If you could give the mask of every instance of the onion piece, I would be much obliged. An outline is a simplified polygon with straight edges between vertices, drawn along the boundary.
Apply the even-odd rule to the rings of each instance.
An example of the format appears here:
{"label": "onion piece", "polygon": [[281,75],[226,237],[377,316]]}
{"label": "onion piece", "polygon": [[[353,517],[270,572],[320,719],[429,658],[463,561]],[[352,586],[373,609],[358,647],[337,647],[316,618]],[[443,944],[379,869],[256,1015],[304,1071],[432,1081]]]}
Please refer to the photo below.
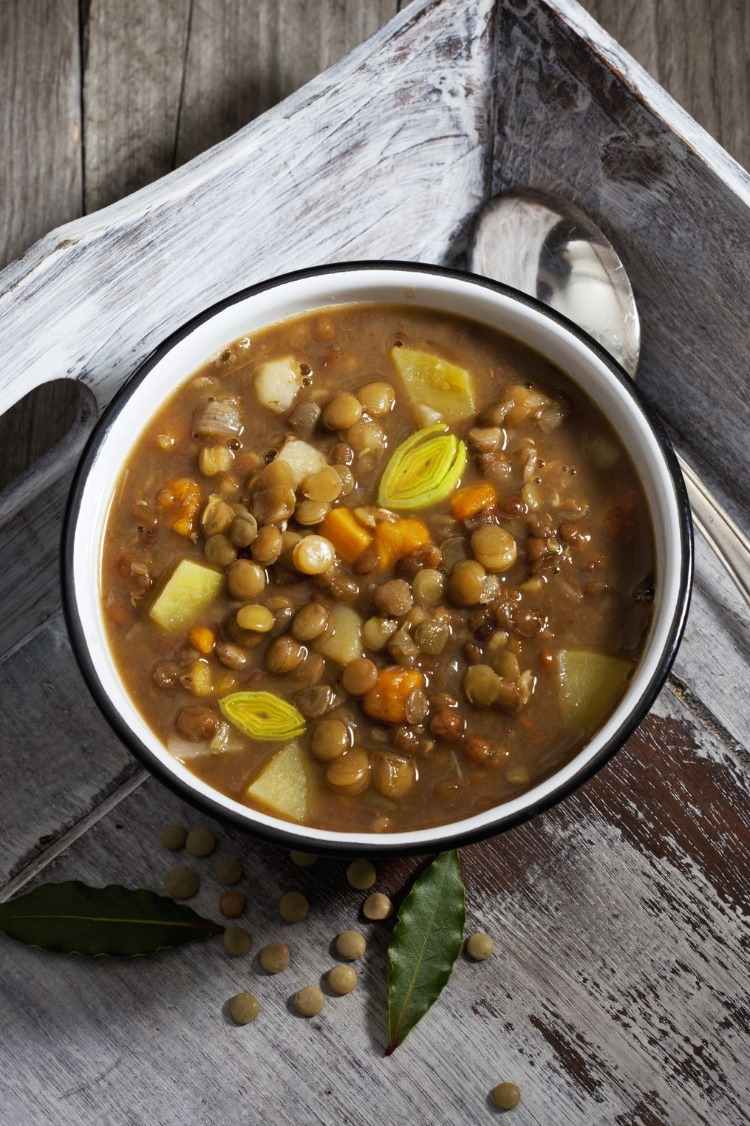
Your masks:
{"label": "onion piece", "polygon": [[174,734],[169,737],[166,744],[168,752],[181,761],[184,761],[199,757],[210,753],[210,746],[208,742],[194,742],[186,739],[176,734]]}
{"label": "onion piece", "polygon": [[213,397],[195,412],[193,424],[193,432],[195,436],[200,438],[211,437],[230,439],[241,434],[244,428],[241,420],[238,400],[234,398],[217,399]]}

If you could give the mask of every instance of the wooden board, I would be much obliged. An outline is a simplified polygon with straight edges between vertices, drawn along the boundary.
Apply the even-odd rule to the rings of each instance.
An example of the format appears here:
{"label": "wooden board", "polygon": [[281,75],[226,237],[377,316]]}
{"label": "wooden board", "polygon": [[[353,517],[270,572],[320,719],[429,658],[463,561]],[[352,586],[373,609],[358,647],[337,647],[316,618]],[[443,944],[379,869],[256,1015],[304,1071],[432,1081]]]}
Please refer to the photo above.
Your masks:
{"label": "wooden board", "polygon": [[[330,937],[355,919],[358,903],[336,861],[300,873],[275,851],[232,832],[230,845],[246,859],[255,947],[279,933],[274,900],[288,886],[307,888],[314,908],[308,925],[293,930],[293,968],[280,979],[259,978],[251,961],[229,961],[218,948],[194,949],[145,962],[92,964],[0,944],[4,1011],[3,1121],[16,1124],[370,1122],[459,1123],[491,1120],[486,1093],[501,1078],[518,1080],[525,1096],[514,1122],[634,1126],[742,1122],[748,1100],[747,891],[749,716],[738,686],[748,678],[749,629],[737,595],[713,560],[699,547],[696,597],[674,677],[641,732],[604,772],[561,807],[494,843],[464,850],[471,921],[496,935],[499,955],[483,968],[461,962],[445,997],[395,1057],[382,1060],[384,933],[378,933],[357,994],[328,1004],[319,1020],[303,1024],[285,1008],[290,993],[328,968]],[[393,254],[434,261],[459,258],[475,209],[492,188],[521,181],[565,191],[601,218],[633,267],[647,326],[646,391],[736,513],[745,505],[740,366],[748,262],[743,250],[749,195],[746,175],[569,0],[533,4],[420,0],[348,58],[212,151],[113,207],[54,232],[0,276],[0,395],[3,405],[54,370],[82,380],[103,404],[157,339],[201,305],[260,276],[309,261]],[[102,722],[83,690],[59,617],[55,549],[65,482],[62,461],[0,504],[0,689],[14,710],[0,740],[0,812],[7,843],[0,870],[3,898],[38,880],[66,878],[159,885],[168,860],[156,845],[160,823],[176,816],[200,819],[133,764]],[[226,996],[245,986],[261,994],[266,1012],[255,1028],[233,1029],[220,1012]],[[413,866],[391,860],[381,869],[381,887],[396,892]],[[694,257],[697,238],[702,272],[722,302],[702,302]],[[215,914],[216,888],[207,880],[198,905]],[[307,176],[300,181],[289,155],[304,156]],[[726,472],[729,444],[737,478]],[[213,255],[198,253],[210,236]]]}

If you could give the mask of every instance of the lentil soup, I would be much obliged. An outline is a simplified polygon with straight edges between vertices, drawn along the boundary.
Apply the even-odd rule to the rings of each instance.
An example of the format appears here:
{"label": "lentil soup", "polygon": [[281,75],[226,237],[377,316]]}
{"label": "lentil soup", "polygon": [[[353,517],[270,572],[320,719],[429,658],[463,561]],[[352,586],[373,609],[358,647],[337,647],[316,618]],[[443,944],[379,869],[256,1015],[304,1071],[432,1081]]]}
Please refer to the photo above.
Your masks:
{"label": "lentil soup", "polygon": [[236,341],[194,373],[143,430],[122,473],[111,504],[103,547],[101,585],[109,639],[123,681],[143,716],[168,749],[204,781],[240,802],[290,821],[338,831],[405,831],[456,821],[516,797],[569,761],[611,714],[624,693],[645,642],[653,609],[654,547],[646,499],[628,455],[600,412],[559,370],[517,341],[473,322],[417,308],[361,304],[327,309],[279,323]]}

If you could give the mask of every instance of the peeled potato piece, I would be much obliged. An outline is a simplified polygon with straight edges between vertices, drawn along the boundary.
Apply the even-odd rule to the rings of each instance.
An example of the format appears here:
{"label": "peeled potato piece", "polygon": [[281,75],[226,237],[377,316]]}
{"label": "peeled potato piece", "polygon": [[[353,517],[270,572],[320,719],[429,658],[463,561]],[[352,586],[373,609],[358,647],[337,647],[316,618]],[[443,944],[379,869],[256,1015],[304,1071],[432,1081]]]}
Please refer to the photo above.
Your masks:
{"label": "peeled potato piece", "polygon": [[614,709],[624,692],[634,666],[631,661],[586,650],[561,650],[558,656],[560,679],[560,704],[562,716],[567,723],[589,733],[601,726]]}
{"label": "peeled potato piece", "polygon": [[184,558],[178,565],[150,610],[150,618],[164,629],[172,632],[186,628],[213,602],[220,592],[223,582],[222,573]]}
{"label": "peeled potato piece", "polygon": [[291,355],[282,358],[265,362],[259,368],[255,377],[255,391],[260,403],[276,414],[284,414],[293,406],[302,385],[302,377],[299,364]]}
{"label": "peeled potato piece", "polygon": [[310,794],[310,766],[307,752],[296,742],[292,742],[275,753],[252,783],[247,787],[245,796],[250,800],[263,806],[272,814],[301,823],[307,819]]}
{"label": "peeled potato piece", "polygon": [[434,354],[404,347],[392,348],[391,357],[402,379],[413,407],[422,411],[426,408],[437,413],[438,417],[451,425],[475,414],[472,378],[467,370],[451,363]]}

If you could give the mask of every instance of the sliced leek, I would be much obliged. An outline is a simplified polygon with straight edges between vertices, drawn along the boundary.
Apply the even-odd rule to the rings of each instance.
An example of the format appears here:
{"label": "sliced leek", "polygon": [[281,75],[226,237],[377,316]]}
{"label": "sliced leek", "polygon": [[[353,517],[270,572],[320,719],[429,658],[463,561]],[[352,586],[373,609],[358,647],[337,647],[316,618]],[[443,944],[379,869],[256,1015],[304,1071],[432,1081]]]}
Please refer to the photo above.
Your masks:
{"label": "sliced leek", "polygon": [[395,450],[386,467],[379,486],[378,504],[394,510],[415,510],[425,508],[444,500],[452,493],[460,481],[466,466],[467,454],[465,443],[449,432],[447,424],[440,422],[416,432]]}
{"label": "sliced leek", "polygon": [[239,691],[224,697],[219,701],[219,707],[224,717],[246,736],[258,741],[289,741],[302,735],[305,730],[305,719],[295,706],[273,693],[265,691]]}

